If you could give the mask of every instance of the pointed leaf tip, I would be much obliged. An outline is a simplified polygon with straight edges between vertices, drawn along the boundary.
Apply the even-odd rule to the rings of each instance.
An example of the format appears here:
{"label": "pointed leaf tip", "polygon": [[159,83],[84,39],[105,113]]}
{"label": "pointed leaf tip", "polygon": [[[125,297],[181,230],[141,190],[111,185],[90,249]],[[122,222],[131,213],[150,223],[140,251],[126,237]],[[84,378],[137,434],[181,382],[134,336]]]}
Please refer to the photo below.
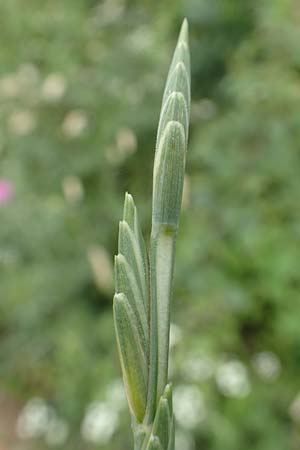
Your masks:
{"label": "pointed leaf tip", "polygon": [[123,214],[123,220],[127,222],[129,226],[133,229],[134,228],[135,214],[135,206],[132,195],[127,192],[126,192],[125,196]]}
{"label": "pointed leaf tip", "polygon": [[184,18],[183,22],[182,23],[180,32],[178,41],[186,41],[184,42],[188,43],[188,39],[189,27],[187,18]]}
{"label": "pointed leaf tip", "polygon": [[171,419],[169,407],[168,402],[166,398],[161,397],[159,401],[158,407],[155,418],[152,431],[153,435],[157,436],[162,444],[162,447],[167,449],[169,441],[170,432],[171,424]]}
{"label": "pointed leaf tip", "polygon": [[160,141],[167,124],[171,121],[176,121],[182,124],[183,126],[186,139],[188,134],[188,128],[189,116],[187,103],[184,96],[182,92],[174,91],[170,93],[162,107],[158,129],[157,138],[156,149],[159,145]]}
{"label": "pointed leaf tip", "polygon": [[170,383],[166,385],[165,390],[163,396],[167,401],[168,403],[170,414],[171,417],[173,414],[173,410],[172,393],[173,389],[172,388],[172,384]]}
{"label": "pointed leaf tip", "polygon": [[174,91],[182,93],[184,97],[187,104],[188,112],[189,117],[190,101],[190,74],[187,70],[186,66],[182,60],[177,60],[177,56],[175,52],[173,62],[170,69],[165,88],[162,105],[164,106],[165,103],[170,94],[172,94]]}

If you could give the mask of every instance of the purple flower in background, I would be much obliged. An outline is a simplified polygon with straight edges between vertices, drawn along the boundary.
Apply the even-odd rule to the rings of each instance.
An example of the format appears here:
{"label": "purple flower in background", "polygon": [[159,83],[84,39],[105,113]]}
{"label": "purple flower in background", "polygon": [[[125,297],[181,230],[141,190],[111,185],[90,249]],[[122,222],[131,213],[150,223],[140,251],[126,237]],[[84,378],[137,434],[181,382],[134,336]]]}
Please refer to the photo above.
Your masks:
{"label": "purple flower in background", "polygon": [[9,203],[13,196],[13,187],[12,183],[7,180],[0,179],[0,207],[5,205],[8,203]]}

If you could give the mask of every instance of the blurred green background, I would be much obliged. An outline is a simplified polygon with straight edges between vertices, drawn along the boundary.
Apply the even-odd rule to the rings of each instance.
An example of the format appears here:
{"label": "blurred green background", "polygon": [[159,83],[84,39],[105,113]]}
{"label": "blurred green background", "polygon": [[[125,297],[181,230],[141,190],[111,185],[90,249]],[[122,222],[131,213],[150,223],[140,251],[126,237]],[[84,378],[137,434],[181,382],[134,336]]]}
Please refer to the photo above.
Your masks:
{"label": "blurred green background", "polygon": [[149,233],[151,210],[151,191],[154,142],[164,83],[181,21],[185,15],[189,20],[192,64],[192,106],[190,140],[182,215],[177,251],[171,335],[171,378],[174,382],[177,420],[177,450],[283,450],[300,448],[300,304],[299,299],[300,277],[300,10],[298,0],[104,0],[0,0],[0,62],[0,450],[93,450],[132,449],[129,415],[123,393],[112,322],[113,262],[125,190],[133,194],[138,207],[146,237]]}

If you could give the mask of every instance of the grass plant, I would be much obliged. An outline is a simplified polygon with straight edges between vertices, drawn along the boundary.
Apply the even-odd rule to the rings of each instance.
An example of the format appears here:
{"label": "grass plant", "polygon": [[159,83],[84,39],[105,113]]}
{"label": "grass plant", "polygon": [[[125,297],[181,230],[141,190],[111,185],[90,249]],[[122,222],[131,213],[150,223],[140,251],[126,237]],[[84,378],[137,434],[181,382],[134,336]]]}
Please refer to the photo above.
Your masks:
{"label": "grass plant", "polygon": [[184,20],[168,74],[164,92],[158,128],[153,173],[152,222],[149,250],[147,250],[140,227],[137,210],[132,196],[126,192],[125,198],[123,218],[119,225],[118,254],[115,258],[115,277],[116,291],[113,304],[115,329],[119,354],[128,402],[132,418],[135,450],[174,450],[175,440],[175,429],[172,402],[172,387],[168,380],[170,313],[170,307],[176,242],[182,198],[188,135],[190,103],[190,61],[188,41],[188,23]]}

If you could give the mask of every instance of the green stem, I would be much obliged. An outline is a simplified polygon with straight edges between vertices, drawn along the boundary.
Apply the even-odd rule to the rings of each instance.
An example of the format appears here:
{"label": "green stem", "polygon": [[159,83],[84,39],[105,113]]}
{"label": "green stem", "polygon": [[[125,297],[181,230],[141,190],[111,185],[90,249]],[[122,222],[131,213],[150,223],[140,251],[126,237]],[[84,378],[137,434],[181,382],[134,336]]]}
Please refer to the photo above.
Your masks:
{"label": "green stem", "polygon": [[170,305],[176,240],[177,230],[171,226],[153,224],[152,228],[150,244],[150,275],[151,297],[150,320],[150,358],[149,377],[147,407],[145,422],[149,424],[153,422],[158,401],[163,393],[168,380],[169,341],[170,319]]}
{"label": "green stem", "polygon": [[156,247],[157,243],[151,232],[149,255],[150,263],[150,350],[149,371],[148,386],[147,405],[145,418],[144,422],[147,424],[152,424],[153,422],[156,409],[157,374],[158,343],[157,316],[156,286],[155,279],[156,281],[155,261]]}
{"label": "green stem", "polygon": [[175,250],[177,230],[169,226],[161,225],[155,236],[156,247],[155,245],[155,279],[153,280],[155,284],[157,316],[157,366],[157,382],[156,401],[158,402],[163,393],[168,380],[169,346],[170,316],[170,308]]}

